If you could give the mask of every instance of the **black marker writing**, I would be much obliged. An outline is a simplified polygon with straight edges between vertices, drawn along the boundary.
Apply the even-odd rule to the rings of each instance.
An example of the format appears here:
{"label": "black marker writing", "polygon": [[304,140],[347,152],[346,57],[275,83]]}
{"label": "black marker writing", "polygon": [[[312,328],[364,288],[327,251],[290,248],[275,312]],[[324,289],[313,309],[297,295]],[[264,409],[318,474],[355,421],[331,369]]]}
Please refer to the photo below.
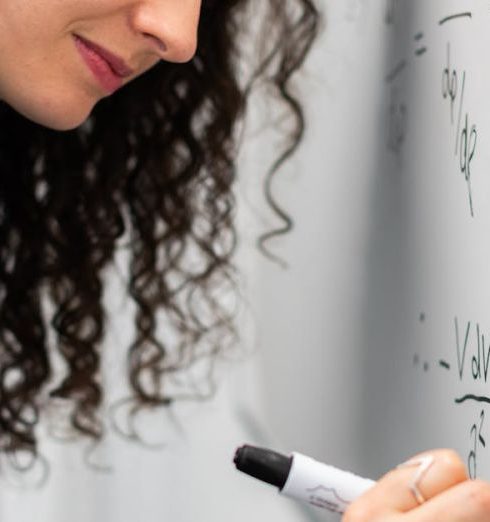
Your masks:
{"label": "black marker writing", "polygon": [[424,38],[424,34],[423,32],[419,32],[414,36],[414,40],[416,41],[418,45],[420,45],[415,51],[415,55],[418,56],[424,55],[428,48],[424,45],[420,43],[423,39]]}
{"label": "black marker writing", "polygon": [[398,5],[398,0],[387,0],[385,14],[385,24],[390,25],[394,24],[396,16],[396,13]]}
{"label": "black marker writing", "polygon": [[470,430],[470,436],[472,440],[472,448],[468,456],[468,469],[470,478],[475,479],[477,475],[477,459],[478,449],[480,445],[485,447],[485,440],[482,434],[483,424],[485,416],[484,410],[481,410],[479,423],[473,424]]}
{"label": "black marker writing", "polygon": [[464,120],[462,121],[466,80],[466,71],[460,72],[451,65],[451,48],[449,43],[447,44],[446,63],[442,73],[442,97],[449,102],[451,127],[454,123],[454,112],[456,100],[459,103],[457,126],[455,136],[455,147],[454,154],[459,156],[459,165],[460,171],[464,176],[467,187],[471,217],[474,216],[473,202],[471,180],[472,172],[471,167],[475,156],[477,144],[477,129],[476,125],[470,122],[469,112],[465,112]]}
{"label": "black marker writing", "polygon": [[450,15],[445,17],[439,21],[439,25],[443,25],[447,22],[462,18],[471,18],[473,13],[469,12],[463,12],[461,13]]}

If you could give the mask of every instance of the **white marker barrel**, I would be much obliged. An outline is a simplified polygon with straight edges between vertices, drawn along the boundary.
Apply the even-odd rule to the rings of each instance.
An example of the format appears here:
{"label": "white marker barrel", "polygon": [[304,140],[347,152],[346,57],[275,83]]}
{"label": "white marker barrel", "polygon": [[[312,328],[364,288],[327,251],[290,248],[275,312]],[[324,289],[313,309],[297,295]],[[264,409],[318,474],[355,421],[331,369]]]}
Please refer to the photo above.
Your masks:
{"label": "white marker barrel", "polygon": [[351,473],[317,461],[299,453],[294,452],[292,466],[287,480],[281,491],[284,495],[308,502],[314,505],[339,513],[343,513],[351,502],[352,502],[375,484],[373,480],[363,478]]}

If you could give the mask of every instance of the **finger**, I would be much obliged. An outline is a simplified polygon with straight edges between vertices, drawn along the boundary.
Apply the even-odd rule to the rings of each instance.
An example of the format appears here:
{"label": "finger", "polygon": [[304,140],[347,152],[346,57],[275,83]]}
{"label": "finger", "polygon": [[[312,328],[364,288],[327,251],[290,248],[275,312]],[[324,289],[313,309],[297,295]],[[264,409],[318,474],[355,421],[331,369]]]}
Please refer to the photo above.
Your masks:
{"label": "finger", "polygon": [[370,489],[350,506],[347,513],[346,521],[354,513],[352,520],[374,520],[378,515],[397,513],[410,511],[420,505],[411,487],[420,473],[421,467],[417,462],[423,462],[425,457],[432,456],[433,460],[431,464],[418,479],[418,488],[424,500],[430,499],[444,491],[468,478],[465,466],[461,459],[453,450],[440,449],[419,454],[400,466],[389,472],[380,479],[374,487]]}
{"label": "finger", "polygon": [[482,522],[490,520],[490,484],[482,481],[467,480],[454,486],[440,494],[432,498],[422,505],[404,515],[403,522],[432,522],[436,521],[455,522]]}

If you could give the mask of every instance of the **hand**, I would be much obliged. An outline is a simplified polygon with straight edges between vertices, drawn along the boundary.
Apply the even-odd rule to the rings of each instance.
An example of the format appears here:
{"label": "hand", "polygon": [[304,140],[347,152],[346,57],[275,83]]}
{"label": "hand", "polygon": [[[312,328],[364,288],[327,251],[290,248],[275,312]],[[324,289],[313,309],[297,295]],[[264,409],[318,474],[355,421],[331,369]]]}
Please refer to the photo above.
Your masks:
{"label": "hand", "polygon": [[[440,449],[420,454],[383,476],[373,487],[351,504],[345,513],[342,522],[490,522],[490,483],[478,480],[469,480],[465,465],[457,454],[451,450]],[[412,462],[431,455],[433,460],[428,459],[429,465],[418,481],[418,489],[421,495],[421,504],[417,501],[416,494],[411,488],[415,478],[421,470],[420,466]]]}

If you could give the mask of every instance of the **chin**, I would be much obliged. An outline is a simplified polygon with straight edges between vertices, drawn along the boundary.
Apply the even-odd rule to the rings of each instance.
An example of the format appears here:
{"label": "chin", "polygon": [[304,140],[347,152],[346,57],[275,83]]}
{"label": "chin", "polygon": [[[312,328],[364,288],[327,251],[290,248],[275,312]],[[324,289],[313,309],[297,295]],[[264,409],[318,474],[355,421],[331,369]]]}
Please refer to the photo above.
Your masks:
{"label": "chin", "polygon": [[80,99],[72,101],[57,99],[44,100],[44,103],[35,103],[35,100],[25,104],[21,103],[10,103],[11,107],[24,117],[40,125],[53,130],[60,131],[67,131],[75,129],[84,123],[90,115],[95,104],[85,101],[85,104]]}
{"label": "chin", "polygon": [[45,111],[27,112],[19,111],[23,116],[36,123],[47,128],[57,131],[67,131],[75,129],[84,123],[90,114],[91,110],[85,111],[81,111],[77,111],[67,112]]}

